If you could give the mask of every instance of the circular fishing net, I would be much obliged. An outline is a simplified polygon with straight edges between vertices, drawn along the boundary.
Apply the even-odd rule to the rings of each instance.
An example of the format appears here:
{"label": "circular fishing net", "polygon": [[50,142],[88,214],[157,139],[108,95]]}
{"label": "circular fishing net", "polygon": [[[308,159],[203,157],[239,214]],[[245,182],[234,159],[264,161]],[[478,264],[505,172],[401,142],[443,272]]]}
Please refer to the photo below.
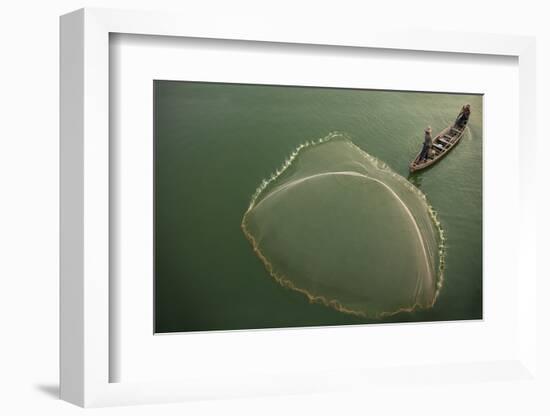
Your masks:
{"label": "circular fishing net", "polygon": [[312,302],[318,302],[342,312],[376,318],[401,312],[433,306],[442,283],[443,258],[443,232],[424,194],[402,177],[378,160],[356,146],[343,134],[333,133],[323,139],[301,145],[271,178],[264,180],[255,193],[242,221],[242,228],[255,253],[264,264],[270,275],[280,284],[303,294]]}

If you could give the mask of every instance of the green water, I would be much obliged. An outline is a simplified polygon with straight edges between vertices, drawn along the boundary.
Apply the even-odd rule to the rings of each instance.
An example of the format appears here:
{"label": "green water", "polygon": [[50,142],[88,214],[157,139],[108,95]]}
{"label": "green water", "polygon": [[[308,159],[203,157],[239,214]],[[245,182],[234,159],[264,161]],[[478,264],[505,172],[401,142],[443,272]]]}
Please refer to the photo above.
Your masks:
{"label": "green water", "polygon": [[[421,321],[480,319],[482,313],[482,96],[476,95],[417,93],[155,81],[155,319],[157,332],[168,332]],[[303,294],[284,288],[271,278],[243,235],[240,225],[253,193],[264,178],[268,178],[301,143],[326,136],[333,131],[343,132],[359,147],[388,164],[391,169],[407,178],[425,194],[436,211],[446,234],[446,262],[443,287],[433,308],[399,314],[382,319],[368,319],[336,311],[321,304],[309,303]],[[473,106],[468,132],[457,147],[439,163],[428,170],[409,176],[408,165],[421,146],[424,126],[430,125],[436,133],[453,121],[464,102]]]}

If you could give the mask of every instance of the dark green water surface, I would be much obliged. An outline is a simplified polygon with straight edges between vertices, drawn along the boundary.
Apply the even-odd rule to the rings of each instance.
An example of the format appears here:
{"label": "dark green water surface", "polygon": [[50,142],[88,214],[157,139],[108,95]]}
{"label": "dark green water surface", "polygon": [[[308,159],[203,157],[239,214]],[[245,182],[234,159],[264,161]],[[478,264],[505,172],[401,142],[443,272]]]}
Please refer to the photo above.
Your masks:
{"label": "dark green water surface", "polygon": [[[476,319],[482,318],[482,95],[468,95],[245,85],[228,84],[155,81],[155,316],[156,332],[171,332],[397,322]],[[264,178],[268,178],[301,143],[324,137],[334,131],[344,132],[359,147],[387,164],[422,190],[436,211],[446,233],[446,262],[443,287],[434,308],[410,313],[402,313],[382,319],[370,320],[336,311],[320,304],[310,304],[302,294],[282,287],[270,277],[243,234],[240,225],[253,193]],[[424,126],[431,125],[435,134],[451,123],[464,103],[471,103],[472,109],[468,132],[457,147],[439,163],[428,170],[409,176],[408,165],[421,146]]]}

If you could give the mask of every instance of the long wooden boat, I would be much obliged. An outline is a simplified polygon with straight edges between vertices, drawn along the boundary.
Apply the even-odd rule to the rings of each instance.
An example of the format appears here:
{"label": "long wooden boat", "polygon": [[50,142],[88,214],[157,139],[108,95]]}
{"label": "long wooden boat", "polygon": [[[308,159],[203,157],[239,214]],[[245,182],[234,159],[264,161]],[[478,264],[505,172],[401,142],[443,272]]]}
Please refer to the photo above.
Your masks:
{"label": "long wooden boat", "polygon": [[427,158],[422,161],[420,157],[422,153],[422,149],[417,155],[414,160],[410,163],[409,168],[411,173],[424,169],[434,164],[443,158],[454,147],[459,143],[465,132],[466,124],[461,127],[458,127],[453,124],[439,133],[432,141],[432,147]]}

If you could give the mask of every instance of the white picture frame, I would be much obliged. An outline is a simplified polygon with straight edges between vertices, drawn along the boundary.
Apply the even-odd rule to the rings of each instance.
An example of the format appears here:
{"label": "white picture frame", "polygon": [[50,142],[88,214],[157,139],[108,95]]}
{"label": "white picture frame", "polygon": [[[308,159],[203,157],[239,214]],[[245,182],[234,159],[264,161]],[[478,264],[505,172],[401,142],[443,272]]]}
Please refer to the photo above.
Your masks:
{"label": "white picture frame", "polygon": [[208,28],[186,15],[100,9],[82,9],[61,17],[61,296],[60,319],[61,398],[81,406],[98,406],[178,401],[196,398],[234,397],[258,394],[332,391],[343,388],[337,380],[343,376],[350,377],[359,385],[373,383],[374,378],[389,379],[396,375],[395,369],[376,369],[367,374],[343,369],[324,382],[319,382],[316,373],[299,377],[282,374],[279,378],[243,382],[232,374],[220,374],[217,380],[198,380],[137,383],[110,382],[109,367],[113,359],[109,347],[110,270],[109,237],[110,222],[109,209],[110,192],[109,115],[109,35],[113,33],[306,44],[342,47],[373,48],[508,56],[517,57],[519,62],[519,140],[532,145],[519,147],[520,218],[517,274],[521,271],[522,283],[517,295],[519,336],[518,356],[505,362],[484,362],[458,366],[453,363],[442,363],[438,366],[419,366],[415,373],[423,380],[433,380],[440,372],[448,372],[452,377],[477,383],[484,379],[473,374],[488,368],[506,374],[507,380],[539,382],[536,357],[537,335],[536,317],[537,312],[536,289],[537,274],[536,265],[536,222],[535,213],[534,165],[530,157],[536,144],[535,95],[535,43],[534,38],[500,35],[418,32],[380,32],[364,30],[328,34],[323,28],[303,32],[297,28],[263,25],[239,26],[238,31],[228,22],[221,20]]}

